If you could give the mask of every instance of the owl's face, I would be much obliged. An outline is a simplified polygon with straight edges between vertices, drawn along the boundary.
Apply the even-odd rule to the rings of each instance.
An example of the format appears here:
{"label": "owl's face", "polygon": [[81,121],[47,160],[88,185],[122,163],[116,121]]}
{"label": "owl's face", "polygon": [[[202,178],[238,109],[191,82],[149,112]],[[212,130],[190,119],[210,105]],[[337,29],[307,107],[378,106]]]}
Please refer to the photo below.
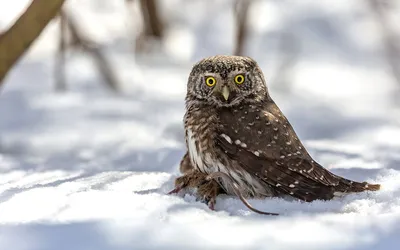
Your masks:
{"label": "owl's face", "polygon": [[242,104],[244,102],[254,103],[263,100],[267,94],[267,90],[263,75],[260,69],[255,61],[249,57],[233,56],[212,56],[204,59],[194,65],[188,81],[186,101],[191,101],[195,100],[219,107],[229,107]]}

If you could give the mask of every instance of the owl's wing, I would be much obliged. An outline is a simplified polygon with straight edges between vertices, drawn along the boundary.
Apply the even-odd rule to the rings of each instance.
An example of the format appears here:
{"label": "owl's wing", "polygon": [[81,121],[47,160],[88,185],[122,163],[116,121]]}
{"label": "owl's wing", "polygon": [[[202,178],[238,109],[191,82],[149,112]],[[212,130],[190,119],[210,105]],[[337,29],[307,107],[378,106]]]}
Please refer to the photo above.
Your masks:
{"label": "owl's wing", "polygon": [[[241,167],[254,176],[259,178],[271,186],[280,193],[287,194],[303,200],[309,201],[317,199],[328,199],[332,198],[334,187],[340,184],[340,181],[347,180],[335,175],[324,168],[312,159],[304,148],[291,126],[276,106],[273,106],[268,109],[264,109],[260,111],[250,109],[243,117],[248,118],[250,122],[246,125],[235,122],[238,118],[233,114],[222,113],[221,118],[220,135],[217,139],[217,144],[226,155],[231,159],[237,162]],[[252,124],[249,130],[249,124]]]}

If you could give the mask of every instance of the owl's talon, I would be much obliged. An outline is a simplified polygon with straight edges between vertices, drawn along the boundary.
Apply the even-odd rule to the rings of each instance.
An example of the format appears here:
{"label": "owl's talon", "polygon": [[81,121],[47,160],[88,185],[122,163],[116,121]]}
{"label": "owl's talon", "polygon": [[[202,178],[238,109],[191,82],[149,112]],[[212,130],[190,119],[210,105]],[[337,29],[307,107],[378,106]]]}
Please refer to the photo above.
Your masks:
{"label": "owl's talon", "polygon": [[195,200],[201,202],[205,204],[209,207],[209,209],[214,211],[215,209],[216,199],[208,196],[198,196]]}
{"label": "owl's talon", "polygon": [[184,175],[175,179],[175,188],[169,192],[168,191],[168,195],[173,194],[179,193],[182,189],[184,189],[188,186],[190,185],[190,181],[191,179],[189,175]]}
{"label": "owl's talon", "polygon": [[202,199],[208,206],[210,210],[215,210],[216,198],[221,191],[219,184],[214,180],[208,180],[204,182],[198,188],[198,196],[203,198]]}
{"label": "owl's talon", "polygon": [[167,193],[169,195],[179,193],[182,189],[182,187],[179,187],[179,186],[175,188]]}
{"label": "owl's talon", "polygon": [[205,196],[203,196],[197,195],[196,201],[201,202],[207,204],[209,203],[210,199],[209,197]]}
{"label": "owl's talon", "polygon": [[201,202],[207,204],[208,200],[207,202],[204,197],[202,197],[196,196],[196,202]]}
{"label": "owl's talon", "polygon": [[182,180],[178,178],[176,181],[176,184],[174,189],[167,193],[169,195],[178,193],[187,186],[187,183],[185,182],[180,182],[179,184],[179,180]]}
{"label": "owl's talon", "polygon": [[210,199],[209,203],[208,201],[208,206],[210,210],[215,211],[215,206],[216,202],[215,199],[211,198],[213,199]]}

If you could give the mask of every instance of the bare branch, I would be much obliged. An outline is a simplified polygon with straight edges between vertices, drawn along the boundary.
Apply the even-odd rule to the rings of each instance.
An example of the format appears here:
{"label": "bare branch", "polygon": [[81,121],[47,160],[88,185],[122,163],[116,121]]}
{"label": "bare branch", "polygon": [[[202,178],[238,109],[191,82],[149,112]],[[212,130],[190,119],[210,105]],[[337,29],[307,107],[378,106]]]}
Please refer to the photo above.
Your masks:
{"label": "bare branch", "polygon": [[29,6],[14,24],[5,32],[0,37],[0,87],[3,81],[9,71],[12,67],[24,53],[30,47],[32,43],[41,33],[53,17],[55,17],[65,0],[33,0]]}
{"label": "bare branch", "polygon": [[149,41],[154,40],[162,40],[164,33],[164,27],[161,19],[159,15],[158,7],[155,0],[139,0],[143,21],[143,29],[137,37],[135,44],[135,52],[145,52],[150,50],[152,46],[149,46]]}
{"label": "bare branch", "polygon": [[151,36],[155,37],[159,39],[162,39],[163,35],[163,27],[161,21],[159,17],[158,10],[155,0],[140,0],[140,4],[143,16],[144,22],[144,32],[146,36]]}
{"label": "bare branch", "polygon": [[236,37],[236,42],[234,52],[235,55],[243,55],[244,41],[246,37],[248,32],[246,23],[248,14],[249,7],[251,2],[250,0],[237,0],[235,4],[235,8],[236,30],[237,28]]}

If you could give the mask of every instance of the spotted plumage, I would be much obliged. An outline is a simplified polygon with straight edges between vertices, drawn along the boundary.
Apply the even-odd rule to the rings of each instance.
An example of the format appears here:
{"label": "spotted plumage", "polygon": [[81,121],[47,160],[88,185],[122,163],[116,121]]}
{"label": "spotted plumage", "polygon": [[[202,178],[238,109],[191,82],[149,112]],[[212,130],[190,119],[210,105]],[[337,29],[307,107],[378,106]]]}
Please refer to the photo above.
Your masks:
{"label": "spotted plumage", "polygon": [[[234,194],[231,186],[222,179],[207,181],[204,176],[216,172],[223,172],[230,176],[241,189],[245,196],[258,198],[289,195],[304,201],[312,201],[318,199],[332,199],[336,193],[360,192],[366,190],[378,190],[380,186],[371,184],[352,181],[336,175],[332,173],[313,160],[297,136],[289,122],[269,95],[262,71],[254,60],[248,57],[228,56],[214,56],[202,60],[194,65],[188,80],[186,102],[186,113],[184,117],[185,137],[188,152],[184,156],[181,165],[181,171],[184,175],[176,180],[176,185],[190,182],[188,176],[197,176],[196,185],[200,191],[199,195],[206,200],[215,202],[215,196],[223,190],[226,194]],[[215,81],[215,85],[211,86],[205,82],[211,76]],[[241,78],[236,79],[238,75],[244,77],[244,81],[240,82]],[[208,188],[201,188],[206,184]],[[199,178],[204,180],[199,182]]]}

